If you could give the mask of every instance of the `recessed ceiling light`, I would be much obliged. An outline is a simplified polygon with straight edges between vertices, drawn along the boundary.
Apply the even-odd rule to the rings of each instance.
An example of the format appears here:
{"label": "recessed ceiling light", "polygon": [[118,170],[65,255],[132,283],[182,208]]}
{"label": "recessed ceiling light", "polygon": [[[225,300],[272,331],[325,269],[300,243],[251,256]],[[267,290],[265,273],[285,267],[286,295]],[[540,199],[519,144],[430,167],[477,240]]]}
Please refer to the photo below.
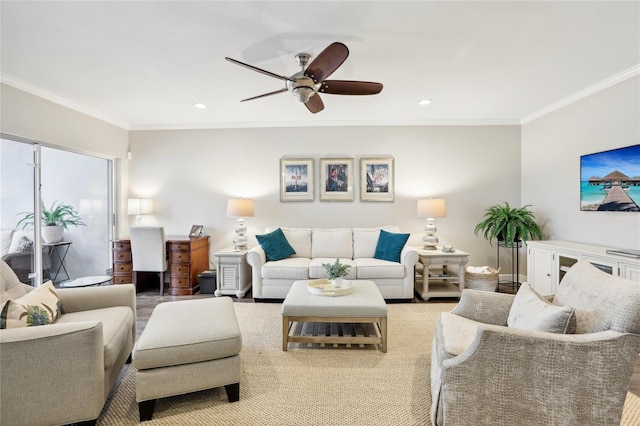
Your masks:
{"label": "recessed ceiling light", "polygon": [[207,105],[202,103],[195,103],[192,105],[196,108],[201,109],[206,109],[207,107]]}
{"label": "recessed ceiling light", "polygon": [[418,102],[419,105],[423,106],[428,105],[432,102],[431,99],[423,99]]}

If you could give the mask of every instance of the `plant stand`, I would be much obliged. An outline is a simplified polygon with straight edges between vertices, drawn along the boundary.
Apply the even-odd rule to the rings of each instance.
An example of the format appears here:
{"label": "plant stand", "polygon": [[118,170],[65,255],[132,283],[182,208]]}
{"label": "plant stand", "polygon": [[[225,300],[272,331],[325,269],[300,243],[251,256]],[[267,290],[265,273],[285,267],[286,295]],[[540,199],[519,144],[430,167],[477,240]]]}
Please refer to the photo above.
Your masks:
{"label": "plant stand", "polygon": [[510,285],[511,289],[514,293],[518,290],[520,286],[519,279],[519,250],[522,246],[522,241],[517,241],[511,246],[506,245],[504,241],[498,241],[497,250],[497,269],[500,270],[500,248],[502,247],[507,248],[511,250],[511,280],[507,281],[498,279],[498,286],[497,291],[500,291],[500,285]]}

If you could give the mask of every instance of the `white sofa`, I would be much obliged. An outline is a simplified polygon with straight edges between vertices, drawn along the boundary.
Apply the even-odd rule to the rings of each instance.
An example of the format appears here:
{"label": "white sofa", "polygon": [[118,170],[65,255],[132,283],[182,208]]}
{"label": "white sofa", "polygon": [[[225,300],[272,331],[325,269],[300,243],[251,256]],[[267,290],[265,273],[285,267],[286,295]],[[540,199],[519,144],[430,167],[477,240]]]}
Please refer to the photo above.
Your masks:
{"label": "white sofa", "polygon": [[[414,269],[419,257],[417,251],[412,247],[405,245],[400,255],[400,262],[375,259],[374,256],[381,229],[393,233],[400,233],[399,228],[394,226],[376,228],[281,228],[288,242],[295,251],[294,255],[284,259],[275,261],[268,261],[264,249],[259,245],[249,250],[247,254],[247,260],[252,269],[252,290],[254,299],[284,299],[294,281],[301,280],[327,278],[322,263],[333,263],[338,257],[341,263],[347,264],[351,267],[346,279],[362,279],[374,281],[385,299],[412,299],[414,295]],[[278,228],[267,228],[266,233],[276,230]]]}

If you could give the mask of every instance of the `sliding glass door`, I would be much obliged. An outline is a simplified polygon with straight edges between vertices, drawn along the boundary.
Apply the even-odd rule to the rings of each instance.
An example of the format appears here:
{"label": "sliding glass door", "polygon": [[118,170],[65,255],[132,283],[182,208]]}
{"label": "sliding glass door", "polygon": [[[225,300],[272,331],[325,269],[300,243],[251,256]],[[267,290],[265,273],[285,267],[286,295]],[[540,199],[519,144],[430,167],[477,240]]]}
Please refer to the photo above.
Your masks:
{"label": "sliding glass door", "polygon": [[[3,233],[3,248],[9,240],[9,250],[14,250],[17,236],[24,234],[40,250],[32,250],[33,258],[31,265],[33,278],[30,283],[36,285],[51,278],[58,287],[66,281],[81,277],[107,274],[111,267],[110,244],[113,232],[112,160],[42,145],[38,143],[10,140],[5,137],[2,141],[2,205],[0,209]],[[34,266],[38,258],[37,253],[41,254],[41,276],[36,278],[33,272],[39,270]],[[62,227],[47,226],[49,220],[60,225],[61,214],[65,220]],[[31,217],[19,222],[26,214],[31,213]],[[32,221],[34,217],[42,217],[43,221]],[[56,227],[61,236],[53,235]],[[42,240],[36,239],[34,235],[42,235]],[[26,231],[20,228],[26,223]],[[41,232],[35,227],[42,227]],[[33,215],[37,210],[41,213]]]}
{"label": "sliding glass door", "polygon": [[[2,139],[0,146],[0,256],[16,273],[22,282],[35,285],[37,281],[35,272],[36,257],[34,233],[33,225],[24,230],[17,225],[21,218],[33,213],[36,209],[35,202],[36,160],[37,152],[34,145],[10,140]],[[41,262],[41,257],[37,260]]]}

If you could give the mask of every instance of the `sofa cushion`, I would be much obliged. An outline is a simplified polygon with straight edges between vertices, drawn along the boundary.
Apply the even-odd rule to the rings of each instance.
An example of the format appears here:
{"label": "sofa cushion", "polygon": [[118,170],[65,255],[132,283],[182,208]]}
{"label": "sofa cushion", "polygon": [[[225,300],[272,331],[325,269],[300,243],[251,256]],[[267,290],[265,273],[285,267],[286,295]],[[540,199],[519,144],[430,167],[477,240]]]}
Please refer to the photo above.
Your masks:
{"label": "sofa cushion", "polygon": [[22,237],[26,237],[29,241],[33,241],[34,230],[17,230],[13,232],[10,245],[8,251],[10,253],[18,252],[18,248],[20,244]]}
{"label": "sofa cushion", "polygon": [[354,261],[356,265],[357,273],[357,279],[369,279],[404,278],[405,273],[403,264],[389,261],[370,258],[356,258]]}
{"label": "sofa cushion", "polygon": [[56,324],[97,321],[103,323],[104,359],[105,369],[107,369],[115,363],[122,348],[126,346],[127,340],[131,334],[134,318],[133,313],[130,307],[120,306],[110,307],[62,314]]}
{"label": "sofa cushion", "polygon": [[400,232],[399,228],[394,226],[387,226],[380,228],[353,228],[353,250],[354,252],[353,259],[362,258],[373,258],[374,256],[381,229],[382,229],[388,232]]}
{"label": "sofa cushion", "polygon": [[266,279],[275,279],[279,278],[299,280],[309,279],[309,267],[310,259],[304,258],[289,257],[278,261],[273,261],[267,262],[262,266],[261,271],[262,277]]}
{"label": "sofa cushion", "polygon": [[449,312],[443,312],[440,317],[444,349],[447,358],[451,356],[457,356],[466,350],[474,341],[478,327],[481,323],[475,321]]}
{"label": "sofa cushion", "polygon": [[295,251],[288,242],[282,230],[279,228],[272,232],[260,235],[256,235],[258,242],[265,252],[266,257],[268,261],[275,261],[287,258],[295,253]]}
{"label": "sofa cushion", "polygon": [[550,303],[532,289],[528,283],[523,282],[513,301],[509,314],[507,322],[508,326],[510,327],[554,333],[575,333],[576,321],[573,308],[568,306],[558,306]]}
{"label": "sofa cushion", "polygon": [[59,298],[51,281],[48,282],[15,300],[8,299],[0,310],[0,329],[16,328],[45,325],[53,323],[61,314],[61,309]]}
{"label": "sofa cushion", "polygon": [[[323,264],[333,264],[337,258],[333,257],[334,258],[314,258],[310,260],[309,267],[309,279],[327,279],[327,274]],[[350,267],[348,273],[344,278],[347,279],[356,279],[357,275],[357,270],[356,265],[353,259],[349,258],[338,258],[341,264],[345,264]]]}
{"label": "sofa cushion", "polygon": [[0,259],[0,307],[4,305],[7,300],[11,299],[15,300],[27,294],[27,286],[23,285],[16,274],[6,262]]}
{"label": "sofa cushion", "polygon": [[[280,227],[290,245],[292,246],[296,253],[292,257],[311,258],[311,228],[292,228]],[[278,228],[266,228],[265,232],[271,232]]]}
{"label": "sofa cushion", "polygon": [[392,233],[382,230],[381,230],[374,254],[374,258],[382,260],[386,260],[394,262],[400,262],[400,255],[404,246],[409,238],[410,234]]}
{"label": "sofa cushion", "polygon": [[331,258],[334,262],[336,258],[342,258],[353,259],[353,233],[351,229],[342,228],[326,229],[314,228],[312,231],[312,237],[311,242],[312,246],[311,255],[312,258]]}
{"label": "sofa cushion", "polygon": [[9,253],[9,249],[11,244],[13,234],[15,230],[13,229],[0,229],[0,256],[3,256]]}

